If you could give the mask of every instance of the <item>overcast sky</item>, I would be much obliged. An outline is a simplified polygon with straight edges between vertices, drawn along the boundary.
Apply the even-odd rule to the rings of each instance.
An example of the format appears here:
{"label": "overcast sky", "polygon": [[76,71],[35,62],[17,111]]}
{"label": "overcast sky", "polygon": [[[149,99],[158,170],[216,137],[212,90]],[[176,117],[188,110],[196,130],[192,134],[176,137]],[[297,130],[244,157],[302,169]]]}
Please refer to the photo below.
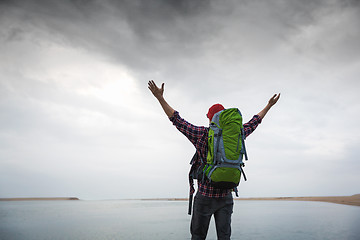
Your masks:
{"label": "overcast sky", "polygon": [[147,82],[152,79],[159,84],[165,82],[165,96],[171,106],[180,112],[181,116],[195,125],[207,125],[206,112],[213,103],[221,103],[226,107],[239,107],[246,122],[261,110],[273,94],[281,91],[281,97],[256,130],[246,141],[249,159],[244,169],[249,180],[240,184],[239,192],[242,197],[353,195],[359,193],[360,118],[360,1],[340,0],[296,0],[191,1],[166,0],[90,1],[0,1],[0,197],[43,197],[74,196],[83,199],[111,199],[167,197],[187,197],[189,162],[195,150],[191,143],[174,128],[147,87]]}

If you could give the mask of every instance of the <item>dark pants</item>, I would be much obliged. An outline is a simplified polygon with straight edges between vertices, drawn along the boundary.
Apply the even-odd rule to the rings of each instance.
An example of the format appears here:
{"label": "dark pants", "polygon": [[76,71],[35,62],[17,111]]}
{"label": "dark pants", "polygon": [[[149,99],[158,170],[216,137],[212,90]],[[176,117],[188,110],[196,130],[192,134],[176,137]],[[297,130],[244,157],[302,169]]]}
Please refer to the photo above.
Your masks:
{"label": "dark pants", "polygon": [[233,198],[231,193],[225,197],[219,198],[211,198],[203,196],[199,193],[197,193],[194,199],[193,212],[191,223],[191,229],[192,240],[203,240],[206,238],[209,226],[210,220],[212,215],[214,215],[217,234],[219,240],[229,240],[231,235],[231,215],[233,211]]}

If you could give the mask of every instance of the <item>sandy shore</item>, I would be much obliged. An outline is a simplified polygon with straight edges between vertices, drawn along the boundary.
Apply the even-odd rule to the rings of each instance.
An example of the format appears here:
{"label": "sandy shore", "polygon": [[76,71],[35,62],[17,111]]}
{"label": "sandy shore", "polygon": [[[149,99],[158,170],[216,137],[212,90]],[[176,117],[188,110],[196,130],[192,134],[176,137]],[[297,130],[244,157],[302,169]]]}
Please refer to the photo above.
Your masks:
{"label": "sandy shore", "polygon": [[[349,196],[317,196],[310,197],[312,196],[306,197],[277,197],[255,198],[233,198],[237,201],[246,200],[255,200],[264,201],[268,200],[273,201],[317,201],[334,203],[339,204],[351,205],[356,206],[360,206],[360,193],[355,195]],[[72,197],[42,198],[37,198],[0,198],[0,201],[41,201],[72,200],[80,200],[76,197]],[[148,201],[188,201],[188,198],[154,198],[150,199],[141,199],[139,200]]]}
{"label": "sandy shore", "polygon": [[357,195],[347,196],[329,196],[309,197],[283,197],[263,198],[233,198],[236,200],[273,200],[280,201],[278,200],[295,201],[317,201],[334,203],[341,204],[357,206],[360,206],[360,194],[355,194]]}
{"label": "sandy shore", "polygon": [[35,198],[0,198],[0,201],[46,201],[63,200],[79,200],[78,198],[74,197],[55,197],[49,198],[51,197],[45,197],[37,198],[33,197]]}
{"label": "sandy shore", "polygon": [[[234,200],[238,201],[245,200],[255,200],[264,201],[268,200],[273,201],[282,201],[280,200],[287,201],[317,201],[334,203],[341,204],[357,206],[360,206],[360,194],[355,194],[357,195],[347,196],[329,196],[307,197],[276,197],[254,198],[239,198],[235,197]],[[140,200],[147,201],[160,201],[158,200],[167,201],[188,201],[188,199],[186,198],[154,198],[150,199],[142,199]]]}

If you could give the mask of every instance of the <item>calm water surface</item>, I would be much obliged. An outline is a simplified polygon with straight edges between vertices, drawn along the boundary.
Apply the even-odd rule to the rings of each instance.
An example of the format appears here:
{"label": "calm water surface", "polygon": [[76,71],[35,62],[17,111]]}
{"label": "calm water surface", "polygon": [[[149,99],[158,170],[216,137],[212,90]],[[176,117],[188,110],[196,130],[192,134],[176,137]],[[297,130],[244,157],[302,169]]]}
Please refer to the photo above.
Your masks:
{"label": "calm water surface", "polygon": [[[187,201],[129,201],[117,200],[119,201],[35,201],[13,202],[0,202],[0,240],[22,239],[26,240],[59,239],[84,239],[88,240],[117,239],[131,240],[144,239],[148,240],[157,239],[190,239],[189,228],[190,218],[187,214]],[[307,240],[340,240],[360,240],[360,207],[317,202],[275,201],[235,201],[234,212],[232,220],[232,239],[251,240],[263,239],[270,240],[292,239]],[[207,240],[216,239],[214,222],[212,219]]]}

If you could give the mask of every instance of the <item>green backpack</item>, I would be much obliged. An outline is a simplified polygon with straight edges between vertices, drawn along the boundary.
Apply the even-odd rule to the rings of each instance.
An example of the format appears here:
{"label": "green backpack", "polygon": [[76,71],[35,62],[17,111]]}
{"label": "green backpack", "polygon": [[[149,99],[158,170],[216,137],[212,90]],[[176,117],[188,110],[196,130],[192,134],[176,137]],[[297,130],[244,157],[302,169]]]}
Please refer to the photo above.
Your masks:
{"label": "green backpack", "polygon": [[203,170],[203,174],[207,177],[210,182],[210,184],[216,188],[227,189],[231,189],[236,188],[239,184],[241,175],[242,173],[246,182],[246,177],[242,168],[244,167],[243,158],[244,155],[247,161],[247,156],[244,141],[244,133],[241,112],[236,108],[230,108],[221,111],[215,114],[212,119],[210,125],[208,139],[208,146],[207,163]]}

